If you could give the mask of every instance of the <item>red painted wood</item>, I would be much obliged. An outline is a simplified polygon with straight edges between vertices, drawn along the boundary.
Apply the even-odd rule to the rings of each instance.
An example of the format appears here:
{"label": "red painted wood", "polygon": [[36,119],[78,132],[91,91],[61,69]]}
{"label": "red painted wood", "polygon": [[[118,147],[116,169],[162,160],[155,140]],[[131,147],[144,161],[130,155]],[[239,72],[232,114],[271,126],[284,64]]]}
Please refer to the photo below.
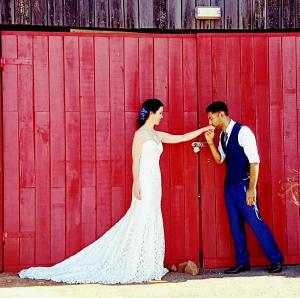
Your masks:
{"label": "red painted wood", "polygon": [[[216,207],[215,188],[211,181],[214,181],[215,173],[214,164],[208,147],[201,149],[199,168],[201,169],[200,174],[200,190],[201,208],[200,212],[201,218],[201,241],[200,246],[203,257],[203,266],[207,267],[206,261],[211,258],[215,259],[217,255],[216,238],[216,224],[215,219]],[[213,92],[213,84],[212,71],[213,67],[212,62],[212,41],[210,37],[197,38],[198,70],[198,98],[201,98],[198,108],[199,122],[200,127],[207,125],[208,121],[205,112],[206,106],[212,102]],[[202,136],[201,140],[205,140]]]}
{"label": "red painted wood", "polygon": [[[169,68],[168,65],[169,63],[168,58],[169,60],[168,50],[169,46],[169,42],[167,38],[158,38],[154,40],[154,97],[159,99],[163,102],[164,106],[164,112],[166,112],[170,109],[168,108],[169,96],[169,90],[168,86],[169,80],[168,72]],[[168,121],[163,121],[166,122]]]}
{"label": "red painted wood", "polygon": [[112,163],[111,165],[112,175],[111,179],[112,193],[112,223],[115,223],[124,215],[125,211],[125,129],[124,102],[124,41],[122,37],[112,37],[110,40],[110,89],[111,111],[111,159]]}
{"label": "red painted wood", "polygon": [[297,254],[298,252],[299,241],[298,237],[299,224],[297,223],[299,220],[299,205],[297,205],[293,198],[293,192],[288,189],[298,183],[298,175],[294,172],[298,170],[298,151],[297,146],[298,146],[295,120],[297,118],[296,69],[296,48],[295,37],[282,37],[282,54],[283,78],[284,115],[283,142],[284,140],[285,164],[286,190],[285,193],[286,199],[287,225],[287,244],[288,254]]}
{"label": "red painted wood", "polygon": [[[241,39],[241,105],[241,123],[247,125],[256,135],[256,107],[255,84],[255,78],[254,69],[255,63],[253,53],[254,53],[253,42],[253,38],[243,37]],[[259,250],[259,245],[253,232],[246,223],[246,232],[248,244],[248,248],[251,256],[258,256]],[[232,252],[232,256],[235,256],[233,238],[231,242]]]}
{"label": "red painted wood", "polygon": [[[19,163],[18,118],[18,112],[4,112],[3,119],[3,144],[5,144],[3,150],[4,162],[3,160],[4,174],[4,214],[4,233],[9,232],[14,232],[19,231],[20,220],[19,217],[20,212],[19,191]],[[4,253],[4,269],[10,265],[19,265],[19,238],[5,238]],[[3,93],[3,97],[5,97],[6,93],[4,88]],[[4,157],[9,156],[9,159]]]}
{"label": "red painted wood", "polygon": [[34,88],[34,99],[35,108],[34,106],[35,111],[49,112],[49,84],[48,75],[49,71],[48,54],[48,39],[40,36],[34,36],[33,39],[33,71],[34,79],[35,83],[33,84]]}
{"label": "red painted wood", "polygon": [[35,212],[36,219],[35,220],[35,231],[36,235],[35,246],[35,262],[41,264],[50,264],[50,224],[51,220],[50,207],[50,138],[50,133],[49,112],[35,112],[35,146],[36,150],[35,159],[36,183]]}
{"label": "red painted wood", "polygon": [[97,185],[96,189],[97,193],[97,235],[100,236],[105,232],[111,227],[112,221],[112,203],[110,199],[112,195],[111,186],[111,127],[110,129],[111,118],[110,113],[104,112],[96,112],[96,147],[97,169]]}
{"label": "red painted wood", "polygon": [[269,71],[270,93],[270,127],[275,133],[271,133],[270,136],[271,148],[276,148],[276,150],[270,150],[271,160],[272,195],[273,213],[273,228],[274,236],[277,241],[280,248],[286,256],[287,252],[287,242],[286,219],[287,215],[286,210],[286,202],[285,193],[283,189],[284,165],[284,144],[282,141],[284,123],[283,114],[283,108],[282,79],[283,74],[282,67],[282,42],[280,37],[271,37],[269,40]]}
{"label": "red painted wood", "polygon": [[[170,180],[171,210],[171,255],[177,259],[182,259],[185,257],[184,244],[185,233],[184,224],[184,217],[180,215],[185,213],[184,199],[184,173],[183,144],[170,145]],[[183,91],[182,68],[183,63],[182,58],[182,39],[179,38],[169,39],[169,133],[179,134],[184,133],[184,112]]]}
{"label": "red painted wood", "polygon": [[68,256],[72,255],[81,248],[81,212],[82,206],[81,191],[81,171],[80,158],[81,160],[80,151],[81,145],[80,130],[80,112],[67,112],[65,117],[66,125],[66,199],[66,255]]}
{"label": "red painted wood", "polygon": [[94,55],[95,63],[95,91],[96,111],[110,111],[109,94],[110,90],[109,89],[109,79],[108,81],[109,75],[109,39],[106,37],[98,37],[100,36],[94,38],[95,56]]}
{"label": "red painted wood", "polygon": [[[300,67],[298,33],[286,34],[281,44],[282,34],[206,34],[196,35],[117,34],[109,33],[97,34],[28,32],[4,32],[2,38],[2,52],[7,61],[3,71],[3,164],[4,168],[3,187],[5,244],[4,249],[4,269],[16,271],[31,265],[50,265],[66,258],[105,233],[127,210],[130,204],[132,187],[131,148],[138,110],[141,102],[150,97],[157,97],[165,103],[165,113],[161,124],[157,129],[174,133],[183,133],[208,124],[205,107],[214,100],[224,99],[228,104],[232,117],[250,127],[256,133],[262,162],[259,183],[259,195],[262,199],[261,211],[285,255],[288,263],[299,263],[299,207],[291,202],[292,196],[287,190],[290,181],[299,184],[299,174],[290,176],[289,168],[299,169],[299,132],[295,130],[298,103],[297,92]],[[222,267],[234,264],[234,253],[224,201],[223,186],[225,166],[214,164],[209,148],[204,147],[198,155],[193,153],[190,141],[184,144],[165,145],[161,161],[163,190],[162,205],[166,246],[165,264],[175,264],[190,259],[199,263],[199,252],[203,252],[203,267]],[[252,265],[261,265],[267,262],[252,232],[247,229],[249,247]],[[201,194],[201,209],[197,204]]]}
{"label": "red painted wood", "polygon": [[80,111],[80,102],[79,95],[80,97],[79,90],[80,86],[79,85],[79,44],[77,36],[66,36],[64,39],[64,71],[65,93],[65,111]]}
{"label": "red painted wood", "polygon": [[153,64],[154,59],[153,54],[153,38],[145,38],[141,37],[140,39],[139,37],[139,89],[140,103],[142,103],[145,99],[153,97]]}

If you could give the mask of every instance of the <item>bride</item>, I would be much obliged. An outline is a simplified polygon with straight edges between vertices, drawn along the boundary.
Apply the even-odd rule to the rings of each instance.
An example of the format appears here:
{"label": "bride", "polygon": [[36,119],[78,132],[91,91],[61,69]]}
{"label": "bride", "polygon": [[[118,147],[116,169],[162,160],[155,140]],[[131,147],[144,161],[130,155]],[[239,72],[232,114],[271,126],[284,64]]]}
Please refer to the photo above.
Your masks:
{"label": "bride", "polygon": [[142,282],[153,280],[160,280],[168,271],[163,265],[165,250],[164,234],[161,207],[161,177],[159,163],[160,156],[163,150],[162,143],[176,143],[188,141],[208,130],[214,129],[211,125],[182,135],[173,135],[155,130],[154,126],[159,124],[163,116],[163,103],[157,99],[147,99],[142,106],[138,118],[139,129],[135,132],[132,148],[133,190],[131,206],[122,219],[118,222],[99,239],[69,258],[51,267],[33,267],[19,272],[20,278],[43,279],[69,283],[99,283],[108,284]]}

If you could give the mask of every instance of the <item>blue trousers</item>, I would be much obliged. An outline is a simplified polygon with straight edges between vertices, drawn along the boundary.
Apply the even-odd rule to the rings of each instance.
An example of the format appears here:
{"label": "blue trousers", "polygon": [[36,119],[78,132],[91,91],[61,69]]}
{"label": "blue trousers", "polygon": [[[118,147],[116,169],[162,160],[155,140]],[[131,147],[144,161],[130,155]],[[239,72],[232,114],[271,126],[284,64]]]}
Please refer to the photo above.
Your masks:
{"label": "blue trousers", "polygon": [[236,184],[225,184],[225,199],[231,230],[233,236],[237,261],[237,265],[243,265],[249,261],[249,254],[247,248],[247,244],[245,230],[245,219],[255,234],[264,252],[272,264],[280,263],[281,259],[281,253],[277,245],[271,232],[268,227],[260,217],[257,204],[249,207],[246,202],[246,193],[249,183],[249,179]]}

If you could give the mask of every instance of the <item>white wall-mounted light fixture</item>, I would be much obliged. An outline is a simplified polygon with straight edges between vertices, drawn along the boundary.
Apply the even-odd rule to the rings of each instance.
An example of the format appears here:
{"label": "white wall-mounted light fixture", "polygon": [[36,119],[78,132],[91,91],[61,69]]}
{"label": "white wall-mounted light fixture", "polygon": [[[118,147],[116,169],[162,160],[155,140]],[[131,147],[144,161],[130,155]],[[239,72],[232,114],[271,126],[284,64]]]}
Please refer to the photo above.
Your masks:
{"label": "white wall-mounted light fixture", "polygon": [[195,18],[198,19],[220,19],[221,17],[221,8],[219,7],[198,6],[196,7],[195,8]]}

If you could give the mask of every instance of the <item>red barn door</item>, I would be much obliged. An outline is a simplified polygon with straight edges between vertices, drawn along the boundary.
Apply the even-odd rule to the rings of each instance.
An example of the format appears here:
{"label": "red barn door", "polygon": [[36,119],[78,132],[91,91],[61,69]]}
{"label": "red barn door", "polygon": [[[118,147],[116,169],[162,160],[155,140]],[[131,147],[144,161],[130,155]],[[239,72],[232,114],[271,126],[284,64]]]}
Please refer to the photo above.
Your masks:
{"label": "red barn door", "polygon": [[[200,125],[205,125],[207,121],[204,111],[207,105],[215,100],[226,100],[232,118],[250,127],[256,134],[261,161],[258,188],[258,197],[261,215],[273,232],[280,248],[285,256],[286,263],[291,264],[300,263],[300,230],[299,167],[300,140],[299,136],[300,62],[300,34],[281,34],[205,34],[197,36],[198,68],[198,91]],[[216,165],[213,160],[207,147],[200,153],[202,218],[203,252],[204,267],[223,267],[234,264],[234,248],[230,233],[223,195],[224,165]],[[268,263],[253,233],[247,225],[247,237],[252,265],[260,265]]]}
{"label": "red barn door", "polygon": [[[3,70],[4,163],[4,270],[14,271],[33,265],[49,265],[60,261],[73,254],[99,237],[123,216],[130,204],[132,184],[131,163],[131,143],[136,124],[136,118],[141,102],[150,97],[160,98],[165,103],[165,114],[161,129],[176,133],[182,133],[197,127],[197,88],[196,37],[187,35],[96,34],[23,32],[2,32],[2,55],[6,60]],[[163,197],[162,201],[166,243],[166,263],[175,263],[191,259],[198,263],[199,247],[198,175],[198,157],[192,151],[191,143],[164,147],[161,164],[163,175]]]}

